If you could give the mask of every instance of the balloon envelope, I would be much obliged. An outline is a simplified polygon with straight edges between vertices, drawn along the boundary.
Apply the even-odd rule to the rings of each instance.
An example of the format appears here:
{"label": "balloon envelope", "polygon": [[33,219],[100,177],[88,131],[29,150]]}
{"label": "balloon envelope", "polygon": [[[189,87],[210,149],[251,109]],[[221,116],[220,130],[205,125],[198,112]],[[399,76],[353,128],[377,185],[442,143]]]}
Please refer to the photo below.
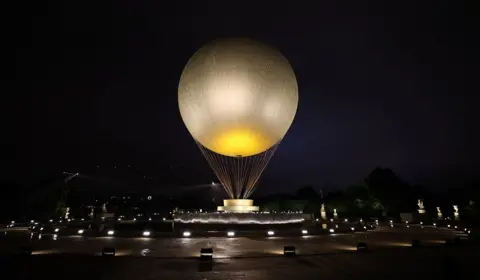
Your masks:
{"label": "balloon envelope", "polygon": [[277,143],[283,138],[293,121],[298,106],[298,89],[295,75],[289,63],[283,55],[274,49],[258,42],[246,39],[224,39],[211,42],[196,52],[188,62],[181,76],[179,86],[179,107],[182,118],[187,128],[195,140],[208,149],[222,155],[234,157],[243,157],[255,155],[265,151]]}

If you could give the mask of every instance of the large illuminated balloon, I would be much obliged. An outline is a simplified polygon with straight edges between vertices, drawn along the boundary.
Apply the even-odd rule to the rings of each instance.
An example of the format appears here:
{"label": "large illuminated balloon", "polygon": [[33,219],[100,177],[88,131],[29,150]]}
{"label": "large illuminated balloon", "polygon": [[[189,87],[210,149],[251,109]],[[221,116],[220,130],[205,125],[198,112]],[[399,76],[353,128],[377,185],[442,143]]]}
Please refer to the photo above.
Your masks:
{"label": "large illuminated balloon", "polygon": [[181,75],[178,92],[179,107],[182,119],[194,139],[206,148],[221,155],[232,157],[247,157],[262,153],[281,141],[292,123],[297,109],[298,101],[298,89],[295,75],[287,59],[278,51],[264,44],[248,39],[220,39],[212,42],[199,49],[188,62]]}

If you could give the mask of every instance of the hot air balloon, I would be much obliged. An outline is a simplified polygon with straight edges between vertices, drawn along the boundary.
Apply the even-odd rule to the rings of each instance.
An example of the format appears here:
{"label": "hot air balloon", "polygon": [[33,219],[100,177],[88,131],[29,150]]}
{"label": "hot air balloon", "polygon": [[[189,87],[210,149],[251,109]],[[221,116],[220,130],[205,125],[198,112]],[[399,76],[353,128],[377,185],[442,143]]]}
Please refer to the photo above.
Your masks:
{"label": "hot air balloon", "polygon": [[178,91],[178,98],[180,114],[187,128],[225,189],[232,201],[224,201],[231,211],[244,209],[251,204],[247,199],[256,187],[259,178],[293,121],[298,105],[298,88],[295,75],[288,61],[280,52],[269,46],[249,39],[220,39],[203,46],[190,58],[181,75]]}

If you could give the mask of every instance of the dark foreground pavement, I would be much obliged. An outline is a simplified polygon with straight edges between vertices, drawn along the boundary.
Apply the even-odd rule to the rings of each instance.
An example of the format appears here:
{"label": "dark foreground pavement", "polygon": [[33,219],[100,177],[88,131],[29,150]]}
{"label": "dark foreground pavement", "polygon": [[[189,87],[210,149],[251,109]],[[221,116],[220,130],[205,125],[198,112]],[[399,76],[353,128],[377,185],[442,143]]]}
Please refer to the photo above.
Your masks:
{"label": "dark foreground pavement", "polygon": [[19,256],[3,256],[0,260],[2,279],[46,279],[50,280],[61,279],[110,279],[114,280],[129,279],[206,279],[256,279],[273,280],[296,279],[410,279],[480,279],[480,253],[479,248],[467,244],[458,247],[416,248],[403,248],[375,251],[363,253],[353,252],[291,257],[278,256],[262,257],[227,258],[210,261],[201,261],[195,258],[187,259],[182,258],[174,259],[147,257],[98,257],[61,254],[57,255]]}

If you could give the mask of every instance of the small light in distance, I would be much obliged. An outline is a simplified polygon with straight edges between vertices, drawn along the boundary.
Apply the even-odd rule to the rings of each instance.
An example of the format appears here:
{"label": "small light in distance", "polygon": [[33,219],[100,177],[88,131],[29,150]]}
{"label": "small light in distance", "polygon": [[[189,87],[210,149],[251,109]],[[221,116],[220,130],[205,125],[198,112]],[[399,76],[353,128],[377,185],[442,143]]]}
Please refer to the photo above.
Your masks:
{"label": "small light in distance", "polygon": [[54,220],[50,219],[49,222],[52,223],[53,221]]}
{"label": "small light in distance", "polygon": [[149,221],[152,221],[152,218],[150,216]]}
{"label": "small light in distance", "polygon": [[302,230],[302,234],[308,234],[308,231],[304,229]]}
{"label": "small light in distance", "polygon": [[450,224],[448,224],[447,227],[450,228]]}
{"label": "small light in distance", "polygon": [[363,222],[363,219],[360,219],[360,222]]}
{"label": "small light in distance", "polygon": [[84,233],[84,229],[80,229],[76,232],[80,235]]}
{"label": "small light in distance", "polygon": [[329,230],[330,233],[334,233],[336,231],[332,228],[330,229]]}
{"label": "small light in distance", "polygon": [[433,223],[434,228],[436,225],[436,223]]}
{"label": "small light in distance", "polygon": [[391,223],[393,223],[393,220],[388,221]]}
{"label": "small light in distance", "polygon": [[34,223],[34,220],[31,220],[30,223]]}
{"label": "small light in distance", "polygon": [[231,231],[230,231],[227,233],[228,237],[232,237],[235,236],[235,232]]}
{"label": "small light in distance", "polygon": [[183,233],[183,237],[190,237],[191,235],[192,234],[188,231],[184,231]]}
{"label": "small light in distance", "polygon": [[365,229],[367,229],[367,227],[365,226],[362,227]]}
{"label": "small light in distance", "polygon": [[143,234],[143,236],[147,237],[151,235],[150,231],[144,231]]}
{"label": "small light in distance", "polygon": [[58,235],[57,234],[53,234],[53,240],[57,240]]}
{"label": "small light in distance", "polygon": [[348,222],[348,219],[343,220],[346,222]]}
{"label": "small light in distance", "polygon": [[114,231],[113,230],[109,230],[108,232],[107,230],[107,234],[111,236],[114,235]]}
{"label": "small light in distance", "polygon": [[423,225],[423,222],[420,222],[420,225]]}
{"label": "small light in distance", "polygon": [[55,228],[54,232],[59,232],[59,228]]}
{"label": "small light in distance", "polygon": [[317,217],[316,221],[318,222],[319,220]]}
{"label": "small light in distance", "polygon": [[457,226],[454,226],[455,229],[457,229]]}
{"label": "small light in distance", "polygon": [[133,221],[136,221],[136,218],[133,218]]}
{"label": "small light in distance", "polygon": [[270,230],[266,233],[270,236],[273,236],[274,235],[274,231]]}
{"label": "small light in distance", "polygon": [[42,227],[41,226],[40,231],[43,231],[44,228]]}
{"label": "small light in distance", "polygon": [[355,228],[353,227],[350,228],[352,229],[350,230],[355,231]]}

